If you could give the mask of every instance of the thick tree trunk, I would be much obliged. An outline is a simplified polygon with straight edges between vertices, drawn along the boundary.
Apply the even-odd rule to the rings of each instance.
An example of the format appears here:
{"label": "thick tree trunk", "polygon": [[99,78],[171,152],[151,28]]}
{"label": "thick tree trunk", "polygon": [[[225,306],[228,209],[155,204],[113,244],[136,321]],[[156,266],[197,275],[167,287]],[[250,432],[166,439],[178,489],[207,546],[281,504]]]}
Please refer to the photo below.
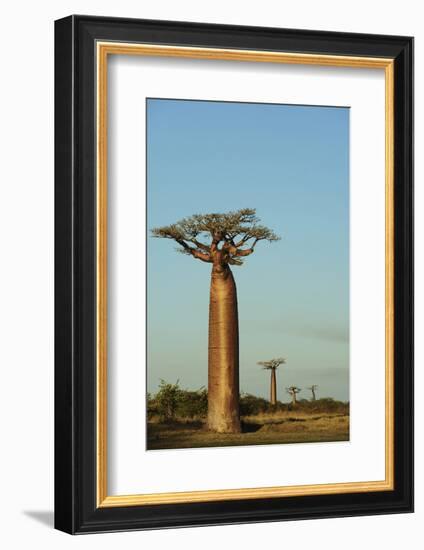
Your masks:
{"label": "thick tree trunk", "polygon": [[237,433],[241,431],[240,425],[239,402],[239,346],[237,296],[235,282],[229,266],[214,266],[212,271],[210,293],[209,322],[208,371],[208,428],[219,433]]}
{"label": "thick tree trunk", "polygon": [[293,393],[292,396],[292,402],[293,406],[295,406],[297,402],[297,400],[296,393]]}
{"label": "thick tree trunk", "polygon": [[276,405],[277,400],[276,391],[276,373],[275,369],[271,369],[271,378],[270,397],[270,401],[271,405]]}

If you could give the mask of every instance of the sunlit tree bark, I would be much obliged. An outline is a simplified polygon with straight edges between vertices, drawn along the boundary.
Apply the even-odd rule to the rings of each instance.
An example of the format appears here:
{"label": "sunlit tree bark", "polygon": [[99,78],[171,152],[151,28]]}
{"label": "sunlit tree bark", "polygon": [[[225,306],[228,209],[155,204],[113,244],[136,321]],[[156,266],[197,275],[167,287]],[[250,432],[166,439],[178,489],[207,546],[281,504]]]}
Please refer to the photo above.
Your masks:
{"label": "sunlit tree bark", "polygon": [[280,239],[274,232],[259,224],[255,209],[243,209],[238,211],[221,214],[216,213],[201,215],[195,215],[168,226],[153,229],[151,234],[155,237],[171,239],[178,243],[180,252],[207,263],[211,264],[211,275],[209,317],[208,372],[208,429],[222,433],[240,433],[239,394],[239,345],[237,295],[236,286],[230,266],[241,266],[245,258],[253,253],[258,242],[264,240],[272,242]]}
{"label": "sunlit tree bark", "polygon": [[277,394],[276,375],[276,371],[279,366],[286,363],[286,360],[283,358],[277,358],[266,361],[259,361],[258,364],[262,366],[266,370],[270,370],[271,374],[270,395],[270,405],[276,405],[277,401]]}
{"label": "sunlit tree bark", "polygon": [[316,391],[318,387],[319,386],[315,384],[307,388],[308,389],[311,391],[312,395],[312,401],[316,401]]}

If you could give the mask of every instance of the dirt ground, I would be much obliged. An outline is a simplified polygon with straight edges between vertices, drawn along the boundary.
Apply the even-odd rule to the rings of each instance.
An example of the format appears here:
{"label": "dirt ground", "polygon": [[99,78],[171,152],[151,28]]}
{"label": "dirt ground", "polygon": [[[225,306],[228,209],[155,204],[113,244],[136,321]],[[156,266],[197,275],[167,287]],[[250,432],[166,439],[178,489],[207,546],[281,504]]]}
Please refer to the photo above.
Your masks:
{"label": "dirt ground", "polygon": [[183,420],[167,423],[149,422],[147,429],[147,446],[148,450],[161,449],[168,449],[249,445],[300,443],[343,441],[349,441],[349,416],[344,414],[319,413],[311,414],[279,413],[281,414],[249,416],[242,418],[242,434],[217,434],[207,430],[202,420]]}

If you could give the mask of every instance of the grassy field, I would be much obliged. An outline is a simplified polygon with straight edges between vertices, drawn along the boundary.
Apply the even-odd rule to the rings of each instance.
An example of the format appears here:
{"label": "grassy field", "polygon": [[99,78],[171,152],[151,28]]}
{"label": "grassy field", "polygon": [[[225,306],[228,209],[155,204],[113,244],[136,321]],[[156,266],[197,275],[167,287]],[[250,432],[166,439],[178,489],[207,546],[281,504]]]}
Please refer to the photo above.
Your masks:
{"label": "grassy field", "polygon": [[341,441],[349,441],[349,415],[344,413],[324,413],[308,411],[280,411],[272,413],[262,413],[242,417],[242,434],[216,434],[207,430],[203,420],[185,420],[162,422],[157,419],[152,419],[148,422],[147,431],[148,436],[147,445],[148,450],[225,446],[276,444]]}

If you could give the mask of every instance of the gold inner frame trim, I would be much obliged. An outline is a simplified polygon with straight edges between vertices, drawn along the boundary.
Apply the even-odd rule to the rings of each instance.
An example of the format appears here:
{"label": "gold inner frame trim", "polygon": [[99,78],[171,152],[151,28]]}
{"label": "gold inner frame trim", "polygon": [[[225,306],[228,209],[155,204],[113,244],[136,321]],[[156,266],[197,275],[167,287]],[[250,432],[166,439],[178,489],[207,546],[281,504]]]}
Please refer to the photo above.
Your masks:
{"label": "gold inner frame trim", "polygon": [[[360,57],[210,48],[165,46],[160,45],[98,41],[96,45],[97,63],[97,227],[97,316],[97,339],[96,343],[97,377],[97,507],[138,506],[152,504],[166,504],[314,495],[383,491],[394,490],[394,261],[394,60],[389,58]],[[107,490],[107,63],[109,55],[131,55],[204,59],[343,67],[385,69],[385,219],[385,394],[385,480],[374,481],[233,489],[109,496]]]}

